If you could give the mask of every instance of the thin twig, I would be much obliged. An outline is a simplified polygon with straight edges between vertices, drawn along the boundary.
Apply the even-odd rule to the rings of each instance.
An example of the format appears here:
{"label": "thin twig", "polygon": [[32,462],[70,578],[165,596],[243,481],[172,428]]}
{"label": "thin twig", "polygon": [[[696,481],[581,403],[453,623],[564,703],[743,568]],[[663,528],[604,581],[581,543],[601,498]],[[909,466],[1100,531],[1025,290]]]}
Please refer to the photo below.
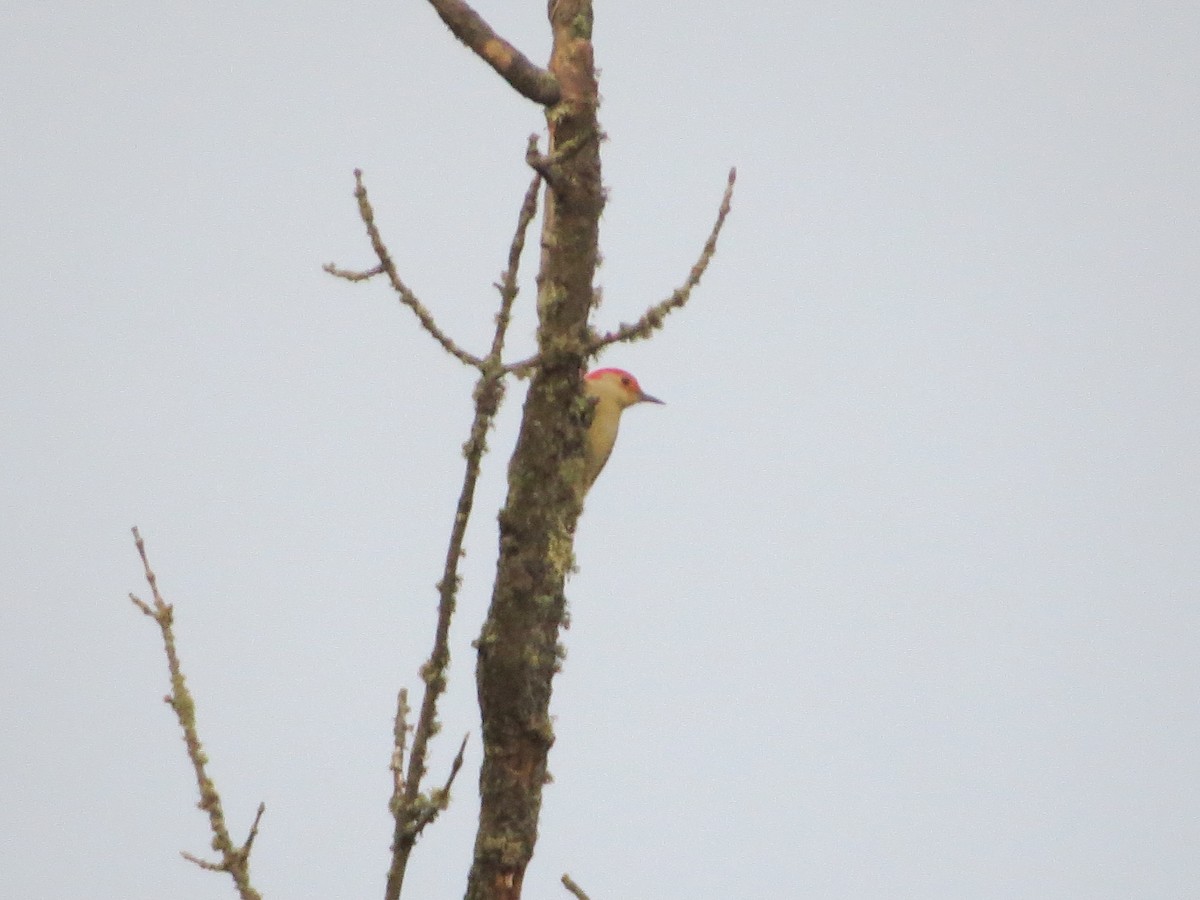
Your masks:
{"label": "thin twig", "polygon": [[[426,308],[400,278],[394,263],[375,223],[373,212],[362,177],[362,171],[357,168],[354,172],[356,186],[355,193],[361,217],[382,270],[388,277],[401,302],[412,310],[422,325],[446,351],[465,364],[479,369],[483,366],[482,360],[457,346],[455,342],[442,331]],[[330,264],[325,267],[326,272],[336,268]],[[333,274],[338,274],[343,270],[336,270]],[[368,273],[362,273],[366,278]]]}
{"label": "thin twig", "polygon": [[[530,222],[536,213],[538,188],[542,180],[541,174],[535,171],[535,176],[526,193],[519,217],[517,229],[509,254],[508,266],[503,276],[502,284],[498,285],[502,298],[513,298],[507,300],[507,307],[502,305],[501,315],[507,316],[517,292],[516,276],[519,259],[525,243],[525,233]],[[502,371],[506,374],[513,374],[520,378],[526,377],[538,363],[540,357],[536,355],[514,364],[503,365]],[[500,348],[493,343],[491,358],[498,361],[500,357]],[[536,148],[536,135],[531,135],[530,142]],[[507,317],[503,326],[507,328]]]}
{"label": "thin twig", "polygon": [[399,797],[393,797],[394,828],[391,860],[385,893],[386,900],[398,900],[409,856],[421,831],[447,803],[449,788],[461,765],[465,739],[442,794],[434,790],[431,797],[423,797],[419,789],[426,770],[428,743],[441,727],[437,720],[437,703],[446,686],[449,661],[449,629],[461,581],[458,570],[483,456],[487,449],[486,437],[504,395],[503,377],[507,374],[500,361],[513,304],[518,292],[517,277],[526,231],[536,212],[538,178],[534,179],[526,193],[508,256],[508,265],[500,283],[501,305],[496,317],[496,328],[488,358],[480,362],[481,375],[474,388],[475,414],[463,450],[467,465],[451,531],[442,577],[436,586],[440,598],[432,653],[420,670],[425,687],[409,753],[407,771]]}
{"label": "thin twig", "polygon": [[379,265],[364,271],[347,270],[339,268],[333,263],[329,263],[322,266],[323,270],[332,275],[353,282],[357,282],[364,281],[384,273],[384,267]]}
{"label": "thin twig", "polygon": [[420,835],[424,828],[434,820],[440,812],[448,807],[452,785],[463,764],[465,749],[468,740],[469,734],[464,736],[459,749],[452,763],[450,771],[443,787],[432,792],[428,802],[412,826],[414,838]]}
{"label": "thin twig", "polygon": [[260,822],[262,817],[265,812],[265,803],[261,802],[260,803],[246,841],[243,845],[242,849],[244,853],[248,855],[258,834]]}
{"label": "thin twig", "polygon": [[[258,833],[259,825],[265,810],[265,804],[260,802],[256,815],[247,838],[241,847],[236,851],[239,855],[248,857]],[[180,851],[182,857],[186,860],[205,870],[217,872],[224,872],[229,871],[227,863],[214,863],[197,857],[186,851]]]}
{"label": "thin twig", "polygon": [[563,874],[561,881],[565,888],[579,900],[589,900],[588,896],[571,878],[568,874]]}
{"label": "thin twig", "polygon": [[535,354],[531,356],[513,363],[505,364],[504,371],[517,377],[523,379],[531,375],[534,369],[539,365],[541,360],[539,354]]}
{"label": "thin twig", "polygon": [[431,4],[454,35],[499,74],[520,94],[537,103],[548,106],[558,103],[561,95],[560,86],[554,75],[533,63],[510,43],[496,33],[488,23],[463,0],[429,0]]}
{"label": "thin twig", "polygon": [[181,853],[185,858],[205,869],[230,873],[242,900],[260,900],[261,896],[250,883],[249,857],[265,807],[261,803],[246,841],[240,846],[235,846],[228,830],[219,793],[206,768],[207,759],[198,735],[195,719],[195,706],[180,665],[173,630],[173,607],[164,601],[159,590],[156,577],[150,566],[144,541],[135,526],[132,531],[144,569],[144,574],[153,596],[153,607],[131,593],[129,598],[142,612],[156,622],[161,632],[170,675],[171,691],[164,699],[174,710],[183,732],[188,755],[194,770],[200,795],[199,807],[207,813],[213,837],[212,846],[221,856],[221,861],[215,863],[202,860],[186,852]]}
{"label": "thin twig", "polygon": [[214,863],[201,859],[186,851],[180,851],[180,855],[186,860],[207,871],[220,872],[226,871],[223,865]]}
{"label": "thin twig", "polygon": [[732,195],[736,178],[736,168],[731,168],[721,205],[715,222],[699,258],[691,270],[684,284],[678,288],[665,300],[648,309],[638,321],[632,324],[622,324],[615,330],[593,340],[589,345],[589,353],[594,353],[613,343],[643,339],[650,336],[653,331],[662,327],[666,315],[687,303],[692,291],[699,283],[716,251],[717,241],[726,218],[730,211]]}
{"label": "thin twig", "polygon": [[537,211],[538,193],[542,179],[541,175],[536,172],[527,190],[519,213],[517,226],[510,246],[506,268],[501,277],[501,281],[496,285],[501,297],[501,307],[496,318],[497,326],[488,358],[494,364],[499,364],[505,338],[510,321],[512,308],[519,291],[517,280],[520,260],[524,250],[526,233],[531,222]]}
{"label": "thin twig", "polygon": [[538,149],[539,135],[531,134],[528,139],[525,157],[526,164],[538,174],[555,193],[559,193],[558,180],[552,159],[541,154]]}

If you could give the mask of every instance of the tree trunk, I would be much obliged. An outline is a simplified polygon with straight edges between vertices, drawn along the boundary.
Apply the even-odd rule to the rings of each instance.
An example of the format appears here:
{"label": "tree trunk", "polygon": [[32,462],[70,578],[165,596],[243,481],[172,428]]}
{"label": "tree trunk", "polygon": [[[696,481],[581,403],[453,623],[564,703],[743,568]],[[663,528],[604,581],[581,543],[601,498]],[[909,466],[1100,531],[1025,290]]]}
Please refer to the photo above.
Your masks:
{"label": "tree trunk", "polygon": [[559,633],[565,618],[564,581],[573,564],[573,538],[582,503],[578,489],[583,469],[583,438],[589,411],[580,387],[586,361],[587,320],[593,303],[593,279],[598,257],[598,223],[604,204],[599,157],[598,98],[591,41],[592,8],[587,0],[550,0],[550,16],[554,42],[549,68],[561,85],[561,100],[546,108],[551,147],[545,162],[547,183],[538,289],[538,366],[532,376],[517,445],[509,468],[509,493],[500,517],[499,563],[489,613],[478,642],[477,687],[481,710],[484,757],[480,777],[481,813],[467,895],[468,900],[517,900],[536,841],[542,791],[548,775],[547,758],[554,739],[549,709],[553,679],[560,662]]}

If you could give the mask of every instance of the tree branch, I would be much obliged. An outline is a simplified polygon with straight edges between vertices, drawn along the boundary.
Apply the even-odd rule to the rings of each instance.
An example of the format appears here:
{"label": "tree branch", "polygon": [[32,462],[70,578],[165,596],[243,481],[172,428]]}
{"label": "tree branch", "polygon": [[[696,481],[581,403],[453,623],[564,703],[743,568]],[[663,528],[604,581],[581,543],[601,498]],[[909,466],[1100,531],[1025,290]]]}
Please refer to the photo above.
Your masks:
{"label": "tree branch", "polygon": [[647,310],[639,320],[632,324],[622,324],[615,330],[593,340],[589,345],[589,352],[594,353],[613,343],[632,341],[646,338],[663,325],[666,315],[687,303],[693,290],[699,283],[716,251],[717,241],[731,206],[731,200],[736,178],[736,168],[731,168],[723,198],[716,220],[699,258],[692,268],[686,281],[665,300]]}
{"label": "tree branch", "polygon": [[519,378],[523,379],[529,376],[540,362],[540,354],[535,354],[531,356],[514,363],[505,364],[505,371],[514,375]]}
{"label": "tree branch", "polygon": [[406,778],[397,771],[396,756],[403,757],[407,695],[403,691],[398,702],[393,758],[394,786],[392,809],[395,822],[391,860],[385,893],[386,900],[398,900],[408,860],[422,830],[448,802],[450,787],[462,764],[465,737],[444,789],[425,798],[419,790],[425,773],[428,742],[438,732],[437,703],[446,686],[449,661],[449,630],[461,581],[458,568],[483,456],[487,449],[486,437],[504,395],[504,368],[500,362],[513,304],[519,292],[517,282],[520,258],[525,244],[525,234],[537,210],[537,190],[541,178],[535,177],[524,197],[508,256],[508,264],[499,286],[501,302],[489,356],[480,362],[481,375],[474,389],[475,413],[464,449],[466,469],[452,527],[442,578],[436,586],[439,594],[438,615],[433,648],[420,673],[425,687],[411,746]]}
{"label": "tree branch", "polygon": [[511,44],[497,34],[487,22],[468,4],[462,0],[428,0],[452,33],[465,45],[490,66],[519,93],[534,102],[547,106],[557,103],[561,94],[557,78],[548,71],[534,64]]}
{"label": "tree branch", "polygon": [[379,265],[367,270],[361,271],[341,269],[331,262],[322,266],[323,270],[332,275],[352,282],[356,282],[368,280],[384,272],[384,267]]}
{"label": "tree branch", "polygon": [[558,177],[553,161],[550,157],[544,156],[538,151],[538,134],[531,134],[528,139],[525,157],[526,164],[543,178],[551,190],[558,191],[557,181]]}
{"label": "tree branch", "polygon": [[440,812],[445,810],[449,806],[450,793],[453,783],[463,764],[465,749],[469,735],[464,735],[458,751],[452,763],[450,771],[443,787],[439,790],[432,791],[428,801],[420,812],[412,826],[414,838],[420,835],[424,828],[434,820]]}
{"label": "tree branch", "polygon": [[360,216],[365,226],[373,249],[379,261],[379,266],[360,272],[340,269],[333,263],[326,264],[323,269],[332,275],[352,281],[366,280],[381,272],[387,274],[389,281],[402,303],[411,309],[427,332],[450,354],[466,365],[481,369],[484,362],[476,356],[462,349],[440,329],[429,312],[400,278],[394,263],[375,223],[373,209],[369,201],[361,170],[355,169],[354,174],[356,183],[355,196],[358,202]]}
{"label": "tree branch", "polygon": [[519,292],[517,280],[520,260],[524,250],[527,230],[537,211],[538,192],[543,177],[536,172],[527,190],[519,213],[517,226],[510,246],[506,268],[501,277],[501,281],[495,285],[501,296],[501,308],[497,315],[497,327],[488,359],[494,364],[499,364],[504,340],[510,320],[512,307]]}
{"label": "tree branch", "polygon": [[150,566],[144,542],[135,526],[132,531],[147,581],[152,591],[153,607],[130,593],[130,600],[147,616],[156,622],[161,632],[170,675],[171,692],[163,699],[172,707],[182,728],[189,758],[193,766],[200,795],[199,807],[207,813],[213,837],[212,846],[221,856],[221,861],[216,863],[204,861],[186,852],[181,853],[185,858],[205,869],[230,873],[242,900],[261,900],[261,896],[250,883],[249,857],[265,807],[261,802],[246,841],[238,847],[234,845],[227,826],[219,793],[206,768],[207,759],[200,741],[195,720],[195,704],[186,684],[177,652],[173,628],[173,607],[165,603],[158,589],[156,577]]}

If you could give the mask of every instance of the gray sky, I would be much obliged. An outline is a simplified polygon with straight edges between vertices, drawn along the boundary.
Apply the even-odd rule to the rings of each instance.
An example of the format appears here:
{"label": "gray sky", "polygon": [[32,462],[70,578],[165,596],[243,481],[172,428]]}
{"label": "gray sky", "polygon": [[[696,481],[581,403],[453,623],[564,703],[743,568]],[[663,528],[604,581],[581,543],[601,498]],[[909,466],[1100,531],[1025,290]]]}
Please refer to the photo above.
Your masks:
{"label": "gray sky", "polygon": [[[1200,8],[1164,3],[861,4],[853,10],[799,4],[643,3],[597,3],[607,186],[600,327],[631,319],[682,281],[712,222],[728,166],[740,167],[733,216],[703,288],[657,339],[606,354],[670,405],[632,410],[580,528],[566,668],[554,695],[558,734],[528,898],[565,897],[556,879],[567,870],[595,897],[1192,898],[1200,877],[1200,544],[1198,540],[1200,276]],[[68,1],[0,9],[0,463],[0,709],[0,896],[200,899],[231,896],[230,885],[179,860],[209,843],[174,720],[157,633],[124,597],[144,590],[128,527],[141,526],[169,601],[214,773],[239,833],[261,799],[268,807],[253,860],[256,881],[269,898],[381,897],[389,839],[387,764],[394,697],[428,652],[439,567],[461,475],[472,376],[433,344],[381,284],[349,285],[322,274],[321,263],[371,264],[352,198],[352,168],[363,167],[383,231],[408,282],[464,346],[485,347],[501,269],[524,184],[523,143],[541,116],[455,42],[425,3],[95,4]],[[471,647],[489,598],[497,509],[522,397],[515,387],[492,438],[453,636],[454,667],[432,774],[442,778],[459,735],[473,734],[452,809],[418,846],[409,897],[460,897],[470,854],[479,748]],[[479,9],[538,61],[549,48],[542,3],[479,2]],[[531,349],[532,252],[511,350]]]}

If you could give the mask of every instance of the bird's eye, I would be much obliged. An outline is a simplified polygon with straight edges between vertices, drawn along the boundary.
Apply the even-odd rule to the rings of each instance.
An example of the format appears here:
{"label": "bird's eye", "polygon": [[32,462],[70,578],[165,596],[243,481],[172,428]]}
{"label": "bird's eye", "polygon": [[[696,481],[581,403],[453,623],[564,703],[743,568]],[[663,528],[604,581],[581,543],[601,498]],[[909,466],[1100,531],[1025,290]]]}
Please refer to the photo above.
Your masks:
{"label": "bird's eye", "polygon": [[627,377],[622,379],[622,384],[627,387],[630,386],[631,380]]}

